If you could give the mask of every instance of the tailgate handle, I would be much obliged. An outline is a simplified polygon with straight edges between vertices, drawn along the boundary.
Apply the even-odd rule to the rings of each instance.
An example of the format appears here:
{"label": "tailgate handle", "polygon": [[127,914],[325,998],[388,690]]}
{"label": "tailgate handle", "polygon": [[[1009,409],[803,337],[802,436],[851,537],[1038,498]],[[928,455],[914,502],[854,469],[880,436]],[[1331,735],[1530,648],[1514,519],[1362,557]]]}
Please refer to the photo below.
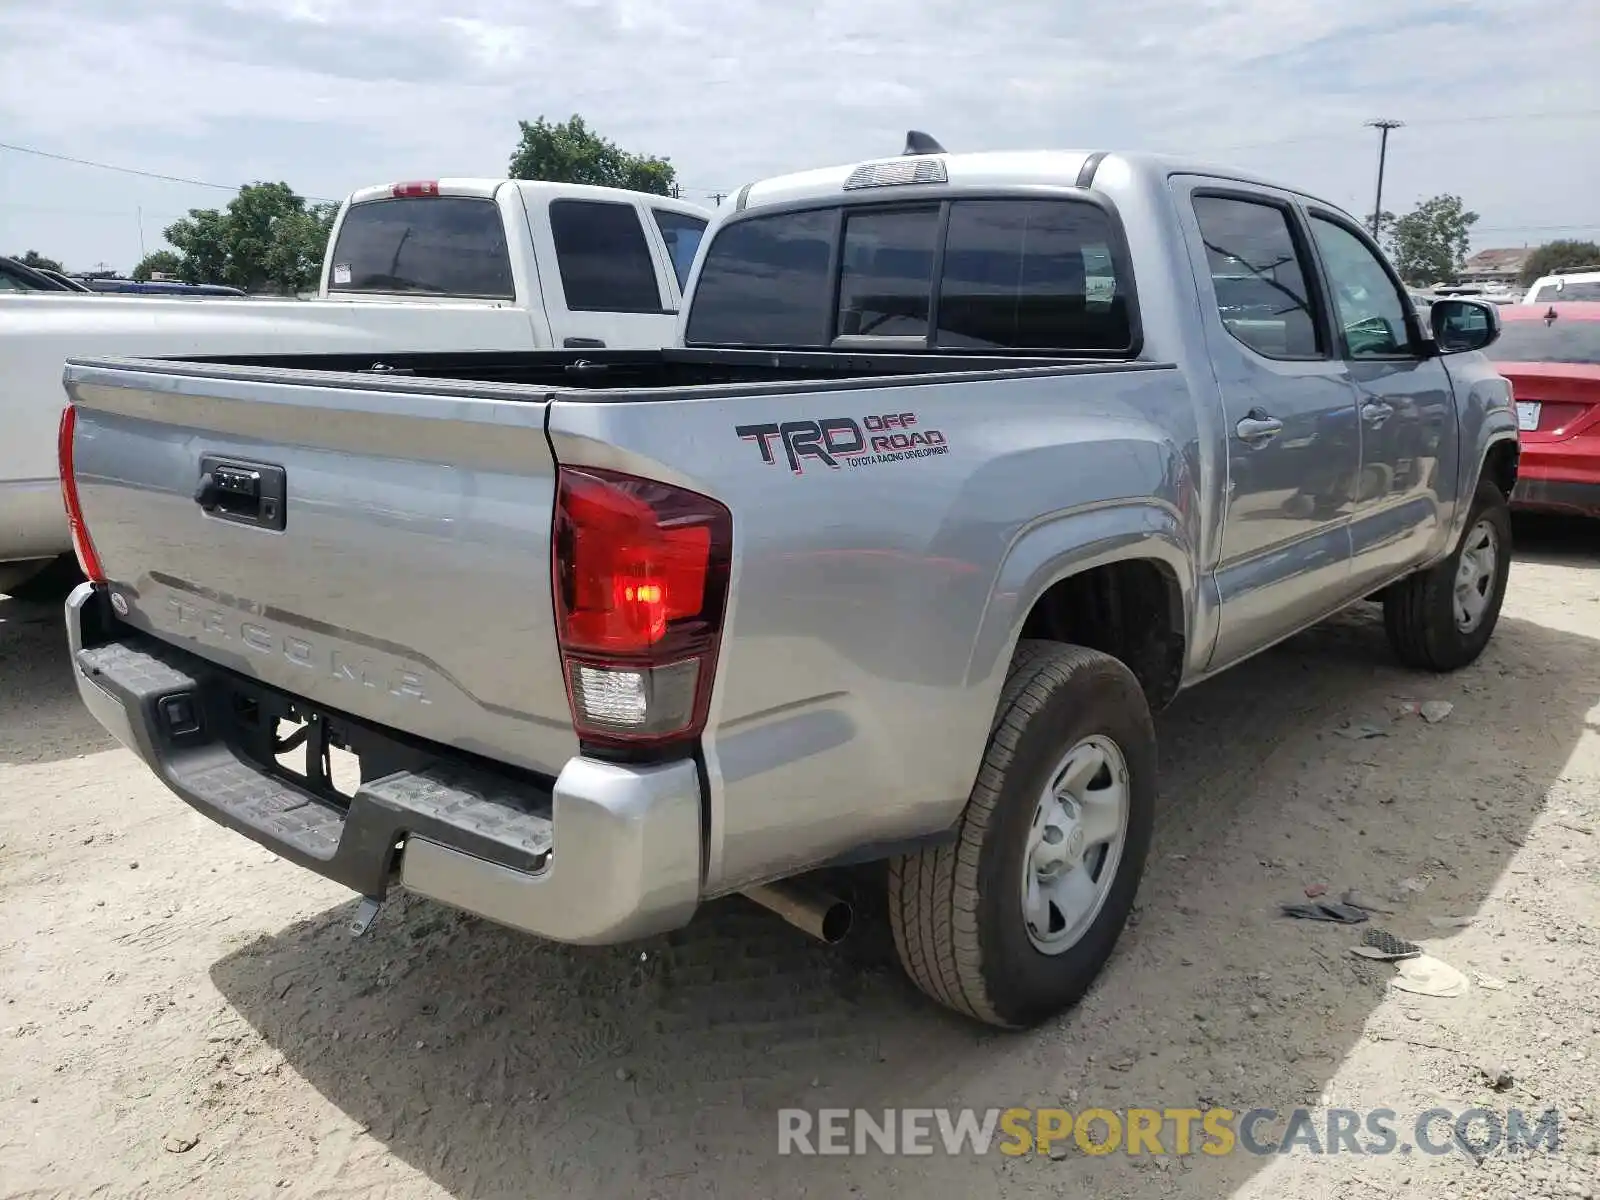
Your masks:
{"label": "tailgate handle", "polygon": [[286,482],[284,468],[270,464],[226,460],[213,456],[203,456],[200,463],[201,474],[193,495],[195,501],[207,515],[235,523],[278,531],[285,529]]}

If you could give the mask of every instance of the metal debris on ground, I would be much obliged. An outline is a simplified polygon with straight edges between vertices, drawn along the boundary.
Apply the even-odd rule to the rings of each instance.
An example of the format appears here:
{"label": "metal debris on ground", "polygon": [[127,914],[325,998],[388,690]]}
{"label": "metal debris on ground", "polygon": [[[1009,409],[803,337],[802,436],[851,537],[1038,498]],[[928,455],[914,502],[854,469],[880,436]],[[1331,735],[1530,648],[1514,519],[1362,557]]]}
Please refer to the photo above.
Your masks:
{"label": "metal debris on ground", "polygon": [[1352,954],[1380,961],[1398,961],[1422,955],[1422,948],[1417,944],[1403,940],[1384,930],[1371,928],[1364,934],[1361,946],[1352,947]]}

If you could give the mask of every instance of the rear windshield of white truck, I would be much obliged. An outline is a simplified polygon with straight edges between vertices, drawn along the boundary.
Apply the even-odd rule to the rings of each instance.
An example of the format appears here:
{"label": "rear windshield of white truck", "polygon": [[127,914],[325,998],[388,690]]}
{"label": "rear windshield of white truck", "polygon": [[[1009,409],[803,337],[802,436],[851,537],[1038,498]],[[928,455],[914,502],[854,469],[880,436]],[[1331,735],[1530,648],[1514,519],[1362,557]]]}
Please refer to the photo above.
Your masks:
{"label": "rear windshield of white truck", "polygon": [[874,337],[948,350],[1044,350],[1105,356],[1131,354],[1137,349],[1132,279],[1114,216],[1096,204],[1078,200],[977,198],[938,203],[878,204],[781,212],[731,220],[714,236],[702,266],[686,331],[688,344],[800,349],[869,344]]}
{"label": "rear windshield of white truck", "polygon": [[487,198],[426,196],[376,200],[351,205],[341,225],[328,280],[329,292],[386,293],[417,293],[471,298],[514,299],[515,294],[509,253],[500,209]]}

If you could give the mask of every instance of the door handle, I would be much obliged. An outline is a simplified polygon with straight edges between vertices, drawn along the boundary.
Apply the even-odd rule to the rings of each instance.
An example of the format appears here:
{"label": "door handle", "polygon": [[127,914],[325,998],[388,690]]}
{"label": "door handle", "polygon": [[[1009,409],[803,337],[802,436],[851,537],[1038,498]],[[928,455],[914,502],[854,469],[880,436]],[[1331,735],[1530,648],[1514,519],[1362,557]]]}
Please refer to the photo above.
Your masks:
{"label": "door handle", "polygon": [[1380,401],[1369,401],[1361,407],[1361,418],[1368,424],[1375,428],[1380,427],[1393,414],[1394,410],[1392,406]]}
{"label": "door handle", "polygon": [[1253,409],[1236,424],[1236,433],[1240,440],[1251,446],[1264,445],[1283,431],[1284,425],[1282,421],[1265,413],[1259,409]]}

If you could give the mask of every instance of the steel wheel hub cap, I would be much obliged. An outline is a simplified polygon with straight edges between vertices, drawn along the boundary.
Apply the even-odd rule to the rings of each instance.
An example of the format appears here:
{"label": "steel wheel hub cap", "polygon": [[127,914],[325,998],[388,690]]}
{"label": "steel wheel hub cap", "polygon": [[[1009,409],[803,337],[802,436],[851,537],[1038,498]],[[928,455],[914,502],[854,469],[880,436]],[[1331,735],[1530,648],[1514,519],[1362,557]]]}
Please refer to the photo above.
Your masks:
{"label": "steel wheel hub cap", "polygon": [[1112,739],[1095,734],[1074,744],[1058,763],[1037,802],[1029,830],[1022,880],[1022,908],[1030,942],[1044,954],[1060,954],[1077,943],[1102,908],[1116,874],[1126,836],[1130,786],[1125,757]]}
{"label": "steel wheel hub cap", "polygon": [[1456,625],[1460,632],[1470,633],[1479,625],[1489,605],[1497,577],[1498,541],[1494,526],[1489,521],[1479,521],[1468,533],[1463,542],[1454,583],[1453,607]]}

